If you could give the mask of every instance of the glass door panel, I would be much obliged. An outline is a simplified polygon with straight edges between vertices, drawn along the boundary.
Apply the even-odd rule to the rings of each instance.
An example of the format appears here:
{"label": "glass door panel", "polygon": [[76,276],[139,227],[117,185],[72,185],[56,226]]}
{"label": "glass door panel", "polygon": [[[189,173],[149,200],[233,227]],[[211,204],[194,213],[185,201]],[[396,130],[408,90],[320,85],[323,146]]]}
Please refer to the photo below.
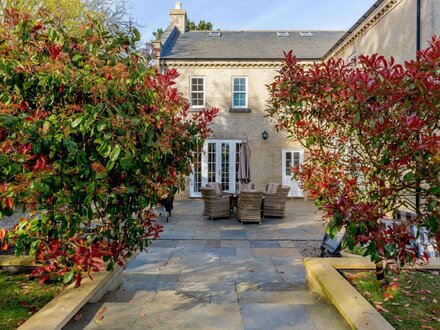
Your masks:
{"label": "glass door panel", "polygon": [[192,172],[190,178],[190,197],[201,197],[200,191],[200,187],[206,186],[209,182],[217,182],[221,183],[223,191],[235,192],[236,183],[238,179],[238,154],[241,141],[233,140],[226,140],[220,141],[214,140],[206,141],[202,149],[195,154],[195,161],[192,165]]}

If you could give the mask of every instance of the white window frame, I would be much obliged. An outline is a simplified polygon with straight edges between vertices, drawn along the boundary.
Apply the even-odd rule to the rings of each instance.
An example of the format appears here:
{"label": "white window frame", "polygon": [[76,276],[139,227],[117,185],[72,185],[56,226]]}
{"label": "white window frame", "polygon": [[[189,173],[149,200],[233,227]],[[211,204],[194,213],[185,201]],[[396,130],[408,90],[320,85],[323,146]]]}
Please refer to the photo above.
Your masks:
{"label": "white window frame", "polygon": [[[204,76],[190,76],[189,79],[189,92],[190,108],[193,109],[201,109],[205,108],[206,100],[206,80]],[[203,105],[193,105],[192,98],[192,92],[193,94],[192,87],[192,79],[202,79],[203,81]],[[199,91],[194,91],[199,93],[201,92]]]}
{"label": "white window frame", "polygon": [[[201,187],[205,187],[209,183],[208,172],[208,143],[212,143],[216,145],[215,152],[216,156],[215,165],[215,182],[222,182],[222,173],[221,152],[221,148],[223,143],[229,144],[229,184],[230,184],[228,192],[235,193],[236,189],[236,179],[237,175],[236,160],[236,145],[244,142],[241,140],[205,140],[203,147],[200,149],[201,155]],[[192,171],[190,175],[189,190],[189,194],[191,198],[196,197],[201,197],[201,191],[196,192],[194,188],[194,166],[192,163]]]}
{"label": "white window frame", "polygon": [[[248,99],[249,95],[248,84],[248,77],[246,76],[232,76],[231,88],[232,94],[231,93],[232,97],[231,104],[232,109],[244,109],[248,108]],[[236,79],[237,78],[244,78],[245,80],[245,88],[246,88],[245,92],[246,96],[245,101],[245,105],[243,106],[235,106],[234,103],[234,94],[237,93],[244,93],[242,92],[235,92],[234,89],[234,79]]]}

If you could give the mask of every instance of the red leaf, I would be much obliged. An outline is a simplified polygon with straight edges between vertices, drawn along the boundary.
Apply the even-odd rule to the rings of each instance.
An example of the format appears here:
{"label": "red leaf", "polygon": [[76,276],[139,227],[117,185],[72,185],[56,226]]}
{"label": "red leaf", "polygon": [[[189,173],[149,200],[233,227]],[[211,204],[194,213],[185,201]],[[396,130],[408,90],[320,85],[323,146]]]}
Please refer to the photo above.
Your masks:
{"label": "red leaf", "polygon": [[392,283],[389,287],[390,290],[395,291],[398,289],[399,285],[399,283],[397,282],[393,282],[395,283]]}
{"label": "red leaf", "polygon": [[6,237],[7,231],[7,229],[5,228],[1,228],[0,231],[0,240],[2,240]]}
{"label": "red leaf", "polygon": [[49,280],[50,276],[51,275],[45,275],[41,277],[40,276],[39,282],[43,284],[44,283],[48,280]]}
{"label": "red leaf", "polygon": [[7,208],[11,210],[15,209],[14,208],[14,202],[12,198],[6,198],[5,201],[6,208]]}
{"label": "red leaf", "polygon": [[81,283],[82,279],[81,275],[79,274],[81,273],[76,273],[75,278],[76,279],[75,284],[75,288],[79,287]]}
{"label": "red leaf", "polygon": [[51,60],[54,61],[57,59],[61,52],[62,48],[62,46],[58,45],[56,45],[53,41],[50,45],[46,46],[46,48],[49,53]]}

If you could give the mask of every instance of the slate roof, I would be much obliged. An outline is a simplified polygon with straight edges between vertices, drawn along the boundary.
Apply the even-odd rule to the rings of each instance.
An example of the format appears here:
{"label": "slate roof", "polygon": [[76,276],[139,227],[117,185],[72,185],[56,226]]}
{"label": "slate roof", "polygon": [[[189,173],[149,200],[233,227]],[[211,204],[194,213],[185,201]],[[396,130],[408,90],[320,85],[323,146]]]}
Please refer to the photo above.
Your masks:
{"label": "slate roof", "polygon": [[[347,31],[294,31],[290,30],[276,31],[221,31],[221,37],[210,37],[210,31],[191,31],[184,33],[180,33],[176,28],[170,35],[162,49],[161,58],[172,60],[279,60],[283,59],[283,51],[293,50],[296,56],[301,59],[321,59],[330,49]],[[307,37],[301,36],[300,32],[312,32],[314,37]],[[276,32],[288,32],[290,37],[279,37]]]}

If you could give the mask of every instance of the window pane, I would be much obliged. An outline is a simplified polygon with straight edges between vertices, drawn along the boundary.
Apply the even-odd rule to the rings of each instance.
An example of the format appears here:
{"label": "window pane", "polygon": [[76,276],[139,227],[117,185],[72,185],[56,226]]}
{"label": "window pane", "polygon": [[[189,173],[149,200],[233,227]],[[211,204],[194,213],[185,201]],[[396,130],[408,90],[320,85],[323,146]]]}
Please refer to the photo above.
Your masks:
{"label": "window pane", "polygon": [[234,107],[245,107],[246,105],[246,94],[244,93],[234,93],[233,98],[233,103]]}
{"label": "window pane", "polygon": [[234,86],[233,88],[234,92],[246,92],[246,79],[244,78],[234,78]]}
{"label": "window pane", "polygon": [[291,175],[292,159],[292,154],[291,152],[287,152],[286,155],[286,165],[285,163],[286,169],[286,176],[290,176]]}
{"label": "window pane", "polygon": [[293,164],[296,165],[300,164],[300,154],[299,152],[295,152],[293,153],[294,159]]}
{"label": "window pane", "polygon": [[214,143],[208,143],[208,182],[216,182],[216,144]]}
{"label": "window pane", "polygon": [[229,143],[222,143],[221,152],[221,179],[222,189],[226,191],[230,189],[229,182]]}

